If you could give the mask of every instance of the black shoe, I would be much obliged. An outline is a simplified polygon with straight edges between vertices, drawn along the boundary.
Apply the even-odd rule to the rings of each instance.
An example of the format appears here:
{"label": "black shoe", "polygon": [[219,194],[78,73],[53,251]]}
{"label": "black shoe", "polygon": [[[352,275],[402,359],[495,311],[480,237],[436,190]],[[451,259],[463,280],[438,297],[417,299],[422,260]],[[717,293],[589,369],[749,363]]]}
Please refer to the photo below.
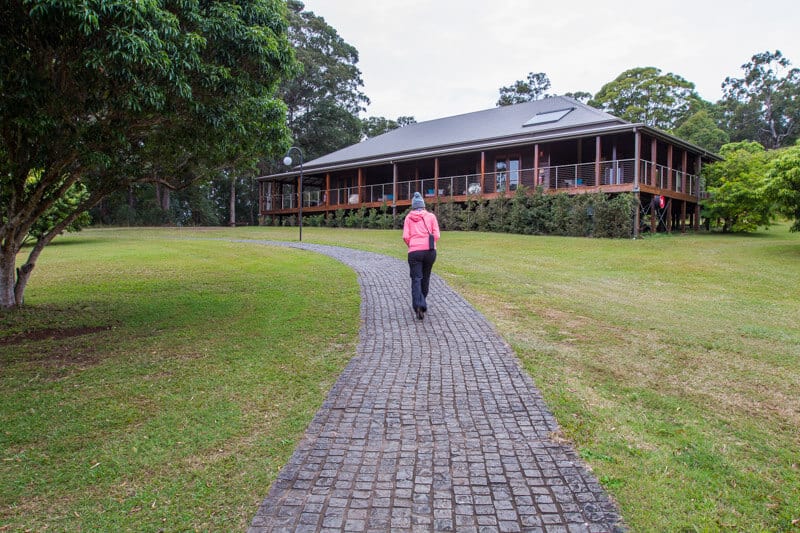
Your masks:
{"label": "black shoe", "polygon": [[419,307],[416,311],[416,315],[418,320],[423,320],[424,318],[424,311],[420,308]]}

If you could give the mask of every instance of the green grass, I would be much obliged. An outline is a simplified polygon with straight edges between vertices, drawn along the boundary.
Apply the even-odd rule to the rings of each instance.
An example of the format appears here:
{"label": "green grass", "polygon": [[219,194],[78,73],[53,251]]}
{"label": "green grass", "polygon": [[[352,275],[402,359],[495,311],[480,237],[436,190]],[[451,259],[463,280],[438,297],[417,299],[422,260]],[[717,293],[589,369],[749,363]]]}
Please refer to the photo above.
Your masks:
{"label": "green grass", "polygon": [[[43,254],[28,291],[29,310],[3,319],[4,334],[22,331],[29,322],[36,328],[111,327],[57,342],[44,340],[0,347],[2,355],[2,464],[0,468],[0,526],[78,529],[242,529],[356,343],[358,292],[354,275],[335,261],[298,251],[202,239],[226,238],[296,240],[297,228],[227,228],[210,230],[92,230],[64,238]],[[435,270],[480,309],[509,341],[541,390],[569,438],[619,503],[626,523],[635,531],[797,531],[800,507],[800,240],[783,225],[753,236],[679,235],[622,241],[445,232]],[[405,257],[400,231],[304,229],[304,241],[348,246]]]}
{"label": "green grass", "polygon": [[0,421],[0,528],[74,531],[243,530],[341,369],[354,352],[358,325],[359,294],[354,273],[335,261],[313,254],[263,246],[151,238],[159,232],[88,232],[54,245],[43,256],[27,294],[29,306],[20,314],[1,315],[3,338],[41,329],[75,334],[77,328],[93,328],[90,333],[2,345]]}

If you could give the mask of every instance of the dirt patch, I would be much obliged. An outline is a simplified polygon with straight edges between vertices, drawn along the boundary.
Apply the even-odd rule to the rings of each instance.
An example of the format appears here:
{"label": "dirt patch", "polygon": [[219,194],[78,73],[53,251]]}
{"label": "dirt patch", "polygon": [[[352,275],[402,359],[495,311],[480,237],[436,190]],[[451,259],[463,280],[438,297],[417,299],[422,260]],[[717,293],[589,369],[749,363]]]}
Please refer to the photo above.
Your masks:
{"label": "dirt patch", "polygon": [[7,337],[0,338],[0,346],[6,346],[20,344],[26,342],[48,340],[61,340],[110,330],[113,326],[96,326],[92,327],[54,328],[27,331],[14,334]]}

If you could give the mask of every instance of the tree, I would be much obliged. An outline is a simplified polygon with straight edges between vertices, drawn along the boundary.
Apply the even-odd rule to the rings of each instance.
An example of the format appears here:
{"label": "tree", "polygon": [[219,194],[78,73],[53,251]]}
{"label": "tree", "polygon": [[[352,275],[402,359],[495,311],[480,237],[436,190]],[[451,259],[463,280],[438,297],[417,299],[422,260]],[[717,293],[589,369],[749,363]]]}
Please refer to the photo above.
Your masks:
{"label": "tree", "polygon": [[768,227],[773,219],[774,211],[768,188],[767,172],[770,155],[759,143],[747,141],[724,145],[719,152],[724,160],[706,166],[702,172],[710,198],[702,202],[706,218],[716,225],[720,225],[724,231],[744,232],[755,231],[759,226]]}
{"label": "tree", "polygon": [[770,149],[791,146],[798,137],[798,124],[800,120],[800,69],[791,67],[791,62],[778,51],[772,52],[768,51],[752,56],[751,61],[741,66],[745,76],[741,78],[727,77],[722,85],[724,93],[720,104],[724,112],[723,119],[733,141],[746,140],[757,140]]}
{"label": "tree", "polygon": [[625,120],[636,123],[644,123],[671,132],[701,106],[701,99],[695,90],[694,84],[673,73],[662,74],[661,70],[654,67],[640,67],[626,70],[614,80],[604,85],[588,104]]}
{"label": "tree", "polygon": [[545,73],[536,73],[530,72],[526,80],[519,80],[510,86],[502,87],[499,89],[500,97],[496,104],[498,107],[511,105],[540,99],[546,96],[546,91],[550,88],[551,83],[548,77]]}
{"label": "tree", "polygon": [[[103,198],[134,183],[149,182],[177,189],[224,168],[245,168],[253,165],[258,154],[282,152],[288,144],[284,104],[275,96],[278,84],[295,66],[286,33],[285,8],[281,0],[256,0],[240,5],[220,1],[163,3],[157,2],[88,2],[81,0],[6,1],[0,9],[0,199],[0,308],[22,306],[25,287],[42,249]],[[60,204],[58,220],[37,238],[25,262],[16,269],[16,256],[33,227],[76,187],[89,193],[66,209]]]}
{"label": "tree", "polygon": [[583,103],[587,103],[591,100],[593,96],[591,93],[584,91],[578,91],[574,92],[568,92],[564,94],[564,96],[572,98],[578,101]]}
{"label": "tree", "polygon": [[411,124],[416,123],[414,117],[408,116],[402,116],[394,120],[387,119],[384,117],[369,117],[362,120],[362,133],[365,138],[371,138],[405,126]]}
{"label": "tree", "polygon": [[800,231],[800,140],[794,146],[779,150],[771,162],[768,175],[769,179],[768,191],[770,196],[777,202],[777,207],[780,213],[794,221],[790,231]]}
{"label": "tree", "polygon": [[295,144],[303,151],[306,161],[361,141],[362,123],[358,116],[370,101],[361,91],[363,81],[358,66],[358,51],[339,36],[336,30],[312,12],[304,10],[304,4],[297,0],[289,0],[289,37],[301,66],[296,75],[282,84],[280,91],[288,109],[288,124]]}
{"label": "tree", "polygon": [[730,142],[729,136],[727,132],[718,127],[716,123],[707,110],[703,109],[693,114],[680,125],[675,131],[675,135],[680,138],[693,143],[712,152],[719,152],[722,146]]}

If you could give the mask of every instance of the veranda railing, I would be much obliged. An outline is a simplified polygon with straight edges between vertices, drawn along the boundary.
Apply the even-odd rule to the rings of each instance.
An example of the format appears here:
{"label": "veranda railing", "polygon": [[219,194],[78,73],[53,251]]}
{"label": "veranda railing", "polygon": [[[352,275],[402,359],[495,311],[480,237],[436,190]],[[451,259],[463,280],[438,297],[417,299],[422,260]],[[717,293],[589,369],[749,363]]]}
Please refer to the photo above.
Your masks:
{"label": "veranda railing", "polygon": [[[365,204],[385,203],[390,205],[395,201],[410,200],[415,192],[420,192],[426,199],[471,196],[501,192],[512,193],[521,185],[531,189],[540,186],[547,190],[568,190],[584,187],[598,187],[634,183],[635,160],[602,161],[599,165],[599,175],[596,171],[597,166],[595,162],[539,167],[537,178],[535,169],[527,168],[511,171],[485,173],[481,187],[481,174],[441,176],[437,179],[430,177],[401,181],[396,184],[386,183],[350,187],[334,188],[328,191],[317,188],[310,188],[303,191],[303,207],[327,206],[338,208],[356,207]],[[686,172],[684,185],[684,175],[682,171],[647,161],[640,161],[640,183],[653,185],[663,189],[697,195],[699,181],[698,176]],[[264,206],[267,211],[296,208],[297,194],[269,194],[265,186]]]}

